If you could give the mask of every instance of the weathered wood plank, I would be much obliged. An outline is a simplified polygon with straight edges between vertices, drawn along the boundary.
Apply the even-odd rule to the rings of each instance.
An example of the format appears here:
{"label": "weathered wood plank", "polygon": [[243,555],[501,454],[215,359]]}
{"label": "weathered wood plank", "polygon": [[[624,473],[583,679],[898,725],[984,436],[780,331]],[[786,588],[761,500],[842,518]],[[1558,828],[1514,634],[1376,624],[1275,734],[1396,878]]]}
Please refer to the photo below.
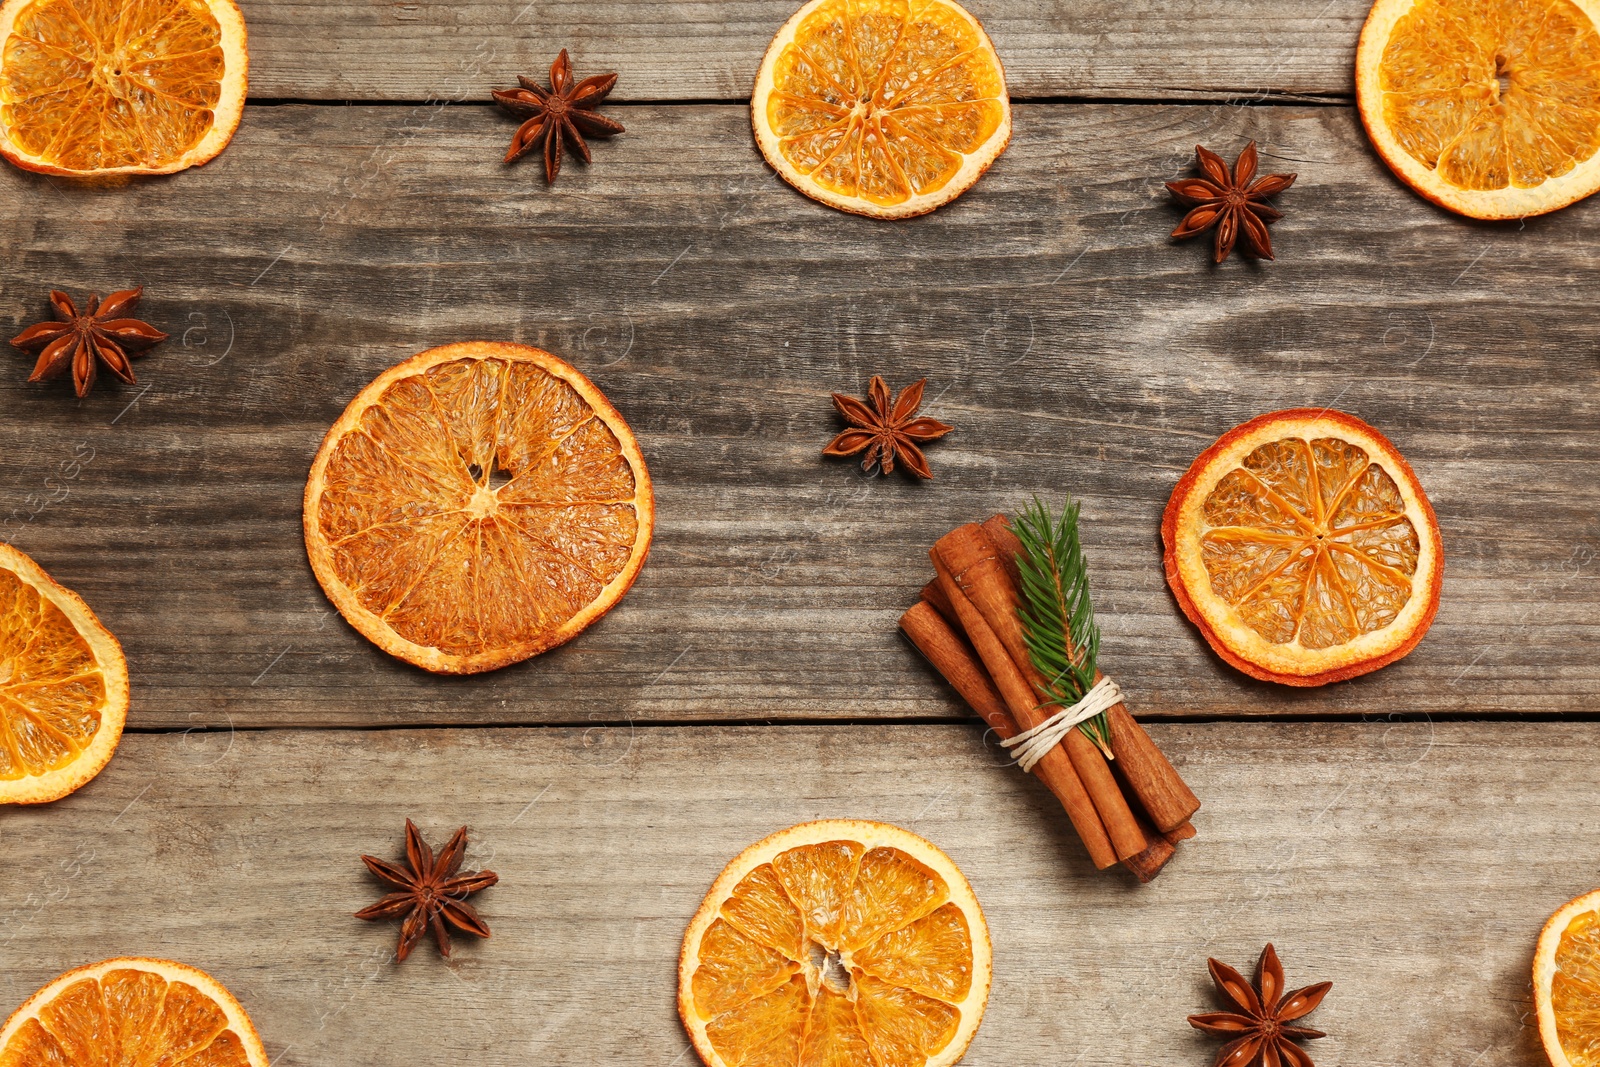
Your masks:
{"label": "weathered wood plank", "polygon": [[[257,98],[331,100],[487,100],[488,88],[512,85],[517,74],[544,74],[560,48],[569,48],[580,73],[618,70],[617,100],[747,100],[761,58],[774,33],[800,4],[794,0],[744,0],[722,4],[621,0],[592,3],[376,3],[358,6],[336,0],[250,0],[244,5],[251,36],[251,92]],[[1008,86],[1017,97],[1169,98],[1350,95],[1355,44],[1369,5],[1361,0],[1288,0],[1234,5],[1213,0],[1177,8],[1154,0],[1042,5],[1021,0],[972,0],[968,6],[986,25],[1007,68]]]}
{"label": "weathered wood plank", "polygon": [[[975,730],[938,726],[465,730],[132,735],[100,779],[53,807],[0,813],[8,852],[0,927],[0,1007],[8,1009],[61,969],[114,954],[163,954],[207,968],[247,1004],[277,1065],[396,1063],[396,1049],[425,1049],[430,1062],[694,1063],[674,1013],[675,966],[683,929],[714,875],[741,847],[785,825],[818,817],[871,817],[904,825],[944,847],[972,880],[995,940],[995,989],[968,1063],[1207,1063],[1216,1046],[1183,1022],[1213,1004],[1203,961],[1211,954],[1246,968],[1269,939],[1281,950],[1291,981],[1336,983],[1313,1023],[1331,1036],[1315,1044],[1317,1062],[1412,1066],[1420,1048],[1435,1062],[1520,1067],[1538,1059],[1529,1013],[1527,968],[1540,924],[1559,904],[1594,885],[1595,812],[1600,805],[1600,726],[1425,724],[1160,726],[1155,734],[1205,800],[1195,840],[1149,888],[1092,872],[1049,794],[984,751]],[[436,837],[471,824],[469,864],[496,869],[502,882],[475,899],[494,933],[442,963],[427,944],[401,966],[387,963],[396,929],[349,917],[382,890],[356,861],[360,852],[395,855],[406,816]]]}
{"label": "weathered wood plank", "polygon": [[[1348,109],[1046,105],[1019,108],[1016,143],[964,200],[925,219],[891,226],[844,216],[801,199],[763,168],[739,106],[636,108],[627,133],[547,191],[534,169],[497,163],[511,124],[489,108],[252,108],[236,143],[211,166],[115,191],[78,189],[0,168],[0,316],[10,328],[43,315],[45,289],[148,284],[148,316],[178,337],[140,365],[141,383],[75,403],[64,387],[27,386],[20,352],[0,388],[0,531],[87,597],[129,647],[137,726],[536,722],[958,715],[960,710],[894,631],[895,619],[926,577],[925,548],[955,523],[1068,491],[1082,497],[1110,668],[1145,715],[1592,712],[1600,709],[1600,485],[1590,280],[1600,220],[1593,202],[1520,225],[1470,225],[1401,190],[1372,156]],[[437,680],[383,656],[331,613],[305,562],[299,529],[302,483],[322,432],[380,369],[430,345],[472,336],[531,341],[572,359],[607,390],[639,432],[659,487],[660,524],[650,564],[623,606],[575,643],[527,664],[473,679]],[[1163,582],[1155,532],[1170,486],[1217,433],[1263,410],[1336,404],[1387,431],[1415,465],[1441,517],[1448,558],[1443,604],[1433,631],[1409,659],[1363,680],[1307,693],[1254,684],[1221,665],[1177,613]],[[1159,183],[1186,170],[1195,141],[1234,146],[1260,139],[1270,168],[1300,172],[1275,233],[1278,263],[1208,265],[1206,247],[1166,240],[1178,216]],[[871,480],[818,454],[837,425],[826,393],[859,388],[878,371],[897,384],[929,375],[929,412],[959,427],[931,450],[935,483]]]}

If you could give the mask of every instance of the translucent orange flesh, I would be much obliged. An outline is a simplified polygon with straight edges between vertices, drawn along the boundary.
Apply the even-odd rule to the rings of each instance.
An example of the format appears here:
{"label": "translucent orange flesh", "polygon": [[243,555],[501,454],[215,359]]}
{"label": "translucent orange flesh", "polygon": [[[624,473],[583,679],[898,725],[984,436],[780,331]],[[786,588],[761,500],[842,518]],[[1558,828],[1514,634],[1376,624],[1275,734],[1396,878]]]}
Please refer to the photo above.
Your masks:
{"label": "translucent orange flesh", "polygon": [[1569,0],[1422,0],[1396,24],[1381,58],[1382,117],[1405,151],[1455,186],[1476,191],[1537,186],[1589,159],[1600,147],[1600,36],[1588,16]]}
{"label": "translucent orange flesh", "polygon": [[1555,958],[1556,967],[1551,990],[1551,1002],[1562,1049],[1574,1067],[1600,1067],[1600,915],[1587,911],[1575,917],[1563,933],[1557,947]]}
{"label": "translucent orange flesh", "polygon": [[834,841],[790,849],[750,872],[736,886],[701,939],[698,968],[690,979],[693,997],[712,1045],[728,1064],[853,1067],[871,1062],[878,1067],[920,1067],[950,1043],[962,1019],[955,1004],[967,998],[973,975],[973,947],[965,914],[951,902],[944,879],[910,856],[890,846],[867,850],[855,841]]}
{"label": "translucent orange flesh", "polygon": [[97,979],[85,979],[71,984],[18,1029],[0,1053],[0,1067],[149,1067],[180,1062],[186,1067],[245,1067],[250,1060],[237,1035],[227,1028],[227,1016],[210,997],[184,982],[170,982],[151,972],[136,969],[112,970]]}
{"label": "translucent orange flesh", "polygon": [[634,474],[614,434],[573,386],[531,363],[463,358],[395,382],[338,443],[327,464],[317,517],[340,581],[402,638],[455,655],[515,647],[557,628],[595,600],[629,562],[638,530]]}
{"label": "translucent orange flesh", "polygon": [[88,171],[129,166],[156,167],[175,161],[197,145],[212,127],[225,70],[219,22],[201,0],[36,0],[20,12],[5,43],[0,74],[0,114],[12,142],[28,154],[67,169]]}
{"label": "translucent orange flesh", "polygon": [[828,190],[889,207],[944,187],[956,175],[966,155],[986,143],[1003,121],[1004,80],[997,62],[971,21],[940,0],[913,6],[905,0],[833,0],[808,16],[777,61],[766,117],[787,162]]}
{"label": "translucent orange flesh", "polygon": [[41,775],[69,764],[90,744],[100,725],[106,693],[103,676],[88,644],[62,611],[11,572],[0,569],[0,781]]}
{"label": "translucent orange flesh", "polygon": [[1343,644],[1392,624],[1410,597],[1420,551],[1417,531],[1405,514],[1405,503],[1392,477],[1359,447],[1338,438],[1288,438],[1260,446],[1221,479],[1205,499],[1202,554],[1214,594],[1233,606],[1256,633],[1276,645],[1297,641],[1304,648],[1321,649]]}

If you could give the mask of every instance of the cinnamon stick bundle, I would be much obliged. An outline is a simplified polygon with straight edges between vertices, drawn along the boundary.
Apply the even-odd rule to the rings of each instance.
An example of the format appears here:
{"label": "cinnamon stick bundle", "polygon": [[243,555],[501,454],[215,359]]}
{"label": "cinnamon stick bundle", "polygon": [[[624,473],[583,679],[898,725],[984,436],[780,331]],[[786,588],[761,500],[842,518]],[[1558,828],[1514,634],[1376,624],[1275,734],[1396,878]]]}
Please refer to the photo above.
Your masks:
{"label": "cinnamon stick bundle", "polygon": [[[980,524],[967,524],[941,538],[930,552],[937,577],[922,590],[922,600],[904,613],[899,625],[913,643],[1002,740],[1039,725],[1051,716],[1040,697],[1048,691],[1027,650],[1018,610],[1020,582],[1014,557],[1021,546],[1002,515]],[[1200,803],[1122,704],[1107,713],[1112,752],[1118,765],[1116,773],[1096,745],[1075,728],[1033,766],[1033,771],[1058,798],[1098,869],[1121,862],[1141,881],[1150,881],[1173,855],[1175,844],[1195,834],[1188,821]]]}
{"label": "cinnamon stick bundle", "polygon": [[[1038,699],[1026,675],[1009,654],[985,618],[968,598],[935,552],[931,554],[941,588],[1007,707],[1018,729],[1011,730],[1013,734],[1035,727],[1047,717],[1038,708]],[[1058,796],[1097,868],[1105,869],[1122,858],[1122,850],[1114,844],[1070,756],[1064,749],[1057,747],[1040,760],[1035,769]]]}
{"label": "cinnamon stick bundle", "polygon": [[[922,599],[904,613],[899,625],[913,643],[1003,741],[1021,732],[973,647],[938,606],[942,603],[951,616],[954,610],[931,582]],[[1067,775],[1071,766],[1047,755],[1032,770],[1063,803],[1071,817],[1075,805],[1082,812],[1081,800],[1076,799],[1083,785]],[[1157,834],[1146,849],[1122,861],[1142,881],[1151,880],[1173,853],[1174,837]],[[1098,868],[1105,869],[1118,861],[1107,840],[1090,825],[1085,842],[1096,841],[1089,851]]]}
{"label": "cinnamon stick bundle", "polygon": [[[1200,806],[1200,802],[1145,731],[1132,717],[1124,703],[1118,703],[1106,712],[1113,752],[1145,810],[1159,830],[1171,831],[1187,823]],[[981,525],[1007,566],[1007,574],[1015,587],[1020,587],[1020,573],[1017,569],[1016,557],[1022,546],[1003,515],[994,515]],[[1095,682],[1104,677],[1103,672],[1096,670]]]}

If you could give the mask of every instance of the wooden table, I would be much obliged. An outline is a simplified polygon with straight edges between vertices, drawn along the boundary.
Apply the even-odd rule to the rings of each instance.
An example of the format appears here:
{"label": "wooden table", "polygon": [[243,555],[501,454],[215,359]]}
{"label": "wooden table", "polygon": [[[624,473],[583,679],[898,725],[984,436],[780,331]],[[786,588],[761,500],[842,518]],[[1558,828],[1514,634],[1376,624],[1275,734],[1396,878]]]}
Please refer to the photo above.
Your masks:
{"label": "wooden table", "polygon": [[[249,0],[253,102],[231,147],[211,165],[169,178],[90,190],[0,167],[0,315],[11,330],[43,317],[46,291],[147,285],[146,317],[175,336],[138,367],[141,382],[74,401],[65,385],[27,386],[20,352],[0,382],[0,532],[87,599],[127,646],[134,693],[128,733],[107,771],[69,800],[0,814],[0,1009],[70,966],[115,954],[169,955],[211,970],[246,1002],[277,1065],[693,1063],[673,1008],[676,954],[686,920],[723,861],[763,834],[809,817],[856,816],[895,821],[945,846],[974,882],[996,938],[996,983],[968,1064],[1207,1064],[1216,1045],[1183,1022],[1209,1005],[1208,954],[1246,968],[1274,940],[1295,984],[1331,978],[1319,1064],[1539,1064],[1526,971],[1538,926],[1561,902],[1595,885],[1600,803],[1600,440],[1593,302],[1600,201],[1522,223],[1479,225],[1436,210],[1395,182],[1369,149],[1350,101],[1361,0],[973,2],[1007,64],[1016,107],[1013,145],[972,192],[926,219],[883,225],[820,208],[776,179],[753,148],[745,102],[759,57],[791,1],[438,4]],[[532,342],[565,356],[601,384],[638,431],[658,486],[659,523],[649,565],[624,604],[574,643],[525,664],[469,679],[436,679],[384,656],[335,615],[309,572],[300,536],[300,492],[323,431],[379,370],[430,345],[478,337]],[[1438,509],[1449,564],[1437,623],[1410,658],[1358,681],[1303,692],[1254,683],[1222,665],[1180,616],[1162,581],[1156,524],[1173,482],[1205,443],[1250,415],[1299,405],[1333,405],[1374,422],[1406,452]],[[1067,492],[1081,497],[1109,668],[1203,800],[1198,836],[1151,887],[1092,872],[1053,798],[983,745],[978,727],[894,630],[927,575],[926,546],[955,523]],[[356,854],[396,854],[407,815],[435,839],[470,823],[473,863],[503,878],[478,899],[494,939],[390,963],[395,930],[349,917],[378,893]],[[1196,141],[1231,155],[1254,137],[1266,170],[1299,172],[1273,233],[1278,262],[1209,264],[1207,243],[1168,241],[1178,215],[1161,182],[1188,172]],[[514,122],[487,103],[487,90],[544,70],[564,45],[583,74],[621,70],[613,113],[629,130],[547,189],[535,162],[500,166]],[[928,412],[959,427],[930,450],[934,483],[872,478],[818,453],[837,426],[828,391],[861,391],[870,375],[930,380]]]}

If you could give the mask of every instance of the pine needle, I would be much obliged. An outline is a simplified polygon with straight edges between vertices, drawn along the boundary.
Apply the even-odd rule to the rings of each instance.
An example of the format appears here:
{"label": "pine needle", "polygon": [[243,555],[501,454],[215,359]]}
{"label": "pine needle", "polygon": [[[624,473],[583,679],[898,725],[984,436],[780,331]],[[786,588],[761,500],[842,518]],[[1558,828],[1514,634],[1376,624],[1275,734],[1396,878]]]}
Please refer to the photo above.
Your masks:
{"label": "pine needle", "polygon": [[[1078,528],[1080,505],[1069,497],[1060,514],[1055,517],[1037,497],[1010,523],[1022,546],[1017,558],[1021,581],[1019,615],[1033,667],[1045,678],[1042,706],[1071,707],[1094,686],[1100,640]],[[1103,712],[1078,727],[1110,759],[1109,726]]]}

